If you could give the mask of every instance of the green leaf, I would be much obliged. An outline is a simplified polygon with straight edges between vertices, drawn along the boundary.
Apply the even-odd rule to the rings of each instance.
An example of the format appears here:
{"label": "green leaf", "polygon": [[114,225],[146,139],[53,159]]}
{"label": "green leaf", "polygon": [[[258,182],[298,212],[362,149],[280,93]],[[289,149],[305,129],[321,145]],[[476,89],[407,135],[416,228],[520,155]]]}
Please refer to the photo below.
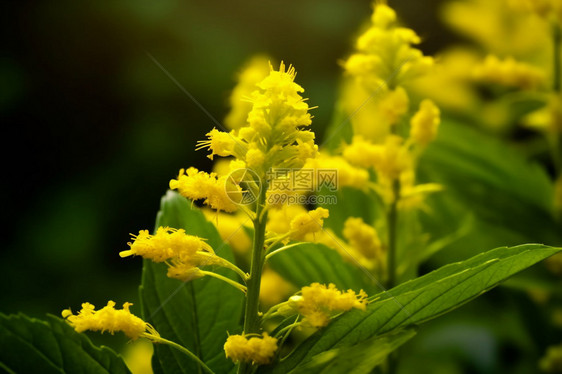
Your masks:
{"label": "green leaf", "polygon": [[284,278],[296,286],[300,288],[307,286],[314,282],[318,282],[324,284],[334,283],[338,288],[344,290],[351,289],[357,291],[362,289],[369,293],[374,290],[380,291],[376,282],[381,280],[376,280],[368,271],[364,271],[344,260],[338,252],[321,244],[309,243],[303,243],[303,244],[286,250],[271,257],[269,261],[270,266]]}
{"label": "green leaf", "polygon": [[[166,264],[144,261],[140,293],[145,320],[151,323],[162,336],[184,346],[194,353],[214,371],[218,373],[227,373],[234,369],[233,363],[225,358],[223,346],[227,338],[227,333],[236,333],[240,331],[244,296],[239,290],[217,279],[208,277],[185,283],[166,277]],[[229,247],[224,244],[214,226],[206,220],[202,213],[188,201],[175,192],[170,191],[162,198],[160,211],[157,216],[156,227],[163,226],[185,229],[187,233],[205,238],[219,256],[232,262],[233,256]],[[200,366],[181,352],[167,346],[156,345],[153,365],[156,373],[197,373]],[[218,269],[214,271],[235,280],[236,276],[232,271],[225,269]]]}
{"label": "green leaf", "polygon": [[6,316],[0,313],[0,367],[10,373],[39,373],[43,374],[58,373],[106,373],[117,374],[130,372],[121,358],[113,351],[106,347],[95,347],[85,334],[78,334],[65,322],[59,318],[49,315],[46,321],[30,318],[22,314]]}
{"label": "green leaf", "polygon": [[383,363],[388,355],[417,334],[414,328],[410,329],[398,330],[368,340],[354,346],[338,348],[323,352],[315,356],[307,363],[289,372],[291,374],[338,374],[342,373],[355,374],[361,374],[371,372],[373,368]]}
{"label": "green leaf", "polygon": [[388,291],[378,294],[368,306],[366,311],[354,310],[346,313],[325,328],[314,334],[300,345],[286,358],[273,368],[263,372],[285,373],[308,362],[315,356],[325,351],[337,348],[354,346],[383,333],[425,322],[454,309],[478,296],[514,274],[560,251],[561,249],[535,244],[530,244],[510,248],[502,247],[483,253],[465,261],[445,266],[426,275],[404,283]]}
{"label": "green leaf", "polygon": [[525,158],[520,151],[478,130],[450,121],[444,121],[440,129],[436,142],[430,145],[422,156],[418,170],[419,181],[443,184],[445,190],[429,197],[427,203],[431,210],[430,215],[422,215],[425,232],[429,232],[433,238],[445,237],[456,231],[469,214],[475,218],[472,227],[462,240],[455,243],[454,250],[441,252],[439,258],[433,258],[441,264],[459,260],[475,254],[475,249],[496,247],[500,245],[513,245],[523,242],[535,242],[558,243],[562,242],[562,231],[552,215],[554,193],[552,180],[540,165]]}

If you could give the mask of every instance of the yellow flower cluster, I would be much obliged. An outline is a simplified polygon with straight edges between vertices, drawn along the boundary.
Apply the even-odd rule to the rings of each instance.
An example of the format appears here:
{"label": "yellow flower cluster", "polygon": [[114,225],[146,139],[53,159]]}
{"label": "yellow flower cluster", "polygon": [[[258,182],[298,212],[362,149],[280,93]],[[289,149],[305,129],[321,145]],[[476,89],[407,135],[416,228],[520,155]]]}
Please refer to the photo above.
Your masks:
{"label": "yellow flower cluster", "polygon": [[150,235],[148,230],[141,230],[138,235],[132,235],[134,241],[129,243],[130,249],[119,253],[121,257],[125,257],[133,255],[138,255],[156,262],[166,262],[168,266],[168,277],[186,281],[203,276],[199,268],[201,266],[216,264],[220,265],[223,261],[220,257],[216,256],[212,248],[202,239],[198,237],[186,234],[185,230],[166,227],[159,227],[155,235]]}
{"label": "yellow flower cluster", "polygon": [[255,90],[249,95],[248,99],[252,104],[252,109],[248,112],[247,125],[226,134],[215,129],[207,134],[209,140],[200,143],[200,148],[206,147],[211,150],[211,155],[227,156],[231,155],[244,162],[246,167],[253,169],[260,175],[264,176],[266,171],[272,168],[301,168],[305,163],[307,159],[315,157],[318,148],[314,143],[314,133],[300,129],[311,124],[311,117],[308,112],[309,108],[305,100],[300,94],[305,90],[294,81],[296,74],[295,69],[291,66],[285,71],[285,66],[282,62],[278,71],[271,70],[268,75],[255,86]]}
{"label": "yellow flower cluster", "polygon": [[261,337],[251,337],[249,338],[245,335],[230,335],[224,345],[226,357],[237,363],[240,362],[250,362],[259,365],[267,364],[271,362],[278,347],[276,338],[269,336],[265,331]]}
{"label": "yellow flower cluster", "polygon": [[384,260],[385,254],[379,237],[375,228],[365,223],[362,218],[350,217],[344,222],[343,235],[354,250],[367,259],[374,260],[380,265]]}
{"label": "yellow flower cluster", "polygon": [[248,114],[252,108],[252,103],[247,100],[255,89],[257,84],[265,78],[269,74],[270,70],[269,60],[264,56],[256,56],[249,61],[237,78],[237,85],[233,90],[229,98],[229,102],[231,109],[224,120],[225,126],[230,129],[238,129],[246,125]]}
{"label": "yellow flower cluster", "polygon": [[[304,169],[312,169],[315,171],[314,176],[318,170],[337,170],[337,180],[333,181],[334,185],[332,187],[336,188],[347,187],[353,187],[359,189],[363,189],[367,187],[369,180],[369,175],[367,170],[353,166],[344,158],[340,156],[334,156],[320,151],[317,157],[308,161],[304,167]],[[314,186],[317,186],[318,181],[314,179]]]}
{"label": "yellow flower cluster", "polygon": [[132,314],[129,309],[132,304],[127,302],[123,304],[123,309],[119,310],[115,308],[116,303],[112,301],[108,301],[107,305],[103,308],[97,311],[95,310],[95,306],[87,302],[82,304],[82,308],[77,315],[74,315],[70,309],[63,310],[61,314],[72,327],[79,333],[89,330],[92,331],[99,331],[103,332],[108,331],[112,334],[119,331],[124,332],[130,339],[135,340],[142,336],[150,338],[150,336],[159,336],[153,327],[138,317]]}
{"label": "yellow flower cluster", "polygon": [[410,127],[410,138],[416,143],[425,146],[435,139],[440,122],[440,110],[431,100],[425,99],[420,104],[419,109],[410,120],[411,129]]}
{"label": "yellow flower cluster", "polygon": [[350,56],[344,66],[347,72],[361,81],[369,87],[369,91],[384,88],[393,88],[426,72],[433,63],[432,58],[424,56],[421,51],[412,47],[411,45],[420,43],[420,39],[413,30],[397,26],[396,13],[388,5],[376,2],[375,4],[371,27],[359,38],[356,45],[358,52]]}
{"label": "yellow flower cluster", "polygon": [[323,227],[323,219],[329,217],[329,211],[324,208],[317,208],[317,209],[300,214],[295,217],[290,223],[290,227],[291,233],[290,237],[294,240],[303,240],[307,234],[314,233],[321,231]]}
{"label": "yellow flower cluster", "polygon": [[324,285],[318,283],[314,283],[309,286],[303,287],[301,291],[301,295],[292,297],[289,302],[296,307],[299,313],[304,317],[303,323],[318,328],[328,325],[331,317],[336,314],[354,309],[366,310],[367,300],[367,294],[362,290],[357,294],[351,290],[344,292],[339,291],[334,284]]}
{"label": "yellow flower cluster", "polygon": [[544,75],[541,70],[527,64],[517,61],[511,57],[501,60],[496,56],[492,55],[488,55],[485,59],[483,63],[475,67],[473,71],[474,78],[480,81],[488,83],[493,83],[506,86],[527,89],[536,88],[544,79]]}
{"label": "yellow flower cluster", "polygon": [[353,138],[352,143],[346,146],[343,151],[343,157],[351,163],[351,164],[366,168],[370,167],[374,169],[380,178],[388,180],[394,180],[398,178],[402,172],[412,168],[413,162],[412,156],[404,143],[404,139],[397,135],[391,135],[387,136],[383,144],[374,144],[358,135]]}
{"label": "yellow flower cluster", "polygon": [[267,226],[268,236],[272,237],[287,234],[287,241],[290,239],[302,241],[309,241],[309,234],[314,234],[322,231],[324,218],[329,218],[329,211],[324,208],[318,208],[308,212],[303,206],[294,204],[282,205],[279,209],[274,209],[269,212]]}
{"label": "yellow flower cluster", "polygon": [[[193,200],[199,200],[203,199],[205,204],[218,211],[234,212],[237,208],[236,202],[242,200],[242,188],[226,176],[219,177],[214,173],[208,173],[199,171],[195,168],[191,167],[187,170],[181,169],[177,178],[170,181],[169,186],[171,189],[176,190],[183,196]],[[215,144],[222,144],[226,142],[217,140]],[[224,149],[221,148],[221,152],[216,154],[223,154]],[[210,134],[214,132],[221,133],[214,129]]]}

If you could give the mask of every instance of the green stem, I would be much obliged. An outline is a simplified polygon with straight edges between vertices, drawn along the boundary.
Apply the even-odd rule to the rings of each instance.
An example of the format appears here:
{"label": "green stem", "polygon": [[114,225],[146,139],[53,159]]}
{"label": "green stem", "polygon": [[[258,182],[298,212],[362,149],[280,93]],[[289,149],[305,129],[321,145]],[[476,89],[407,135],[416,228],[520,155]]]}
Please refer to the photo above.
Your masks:
{"label": "green stem", "polygon": [[397,283],[397,266],[396,261],[397,253],[397,247],[396,243],[397,235],[398,208],[398,204],[400,197],[400,181],[397,179],[393,181],[392,189],[393,195],[393,200],[389,208],[387,215],[388,239],[387,264],[387,281],[386,285],[387,289],[393,288]]}
{"label": "green stem", "polygon": [[201,270],[201,273],[216,278],[225,282],[245,293],[247,292],[247,288],[239,283],[235,281],[216,273],[209,271],[205,271]]}
{"label": "green stem", "polygon": [[168,345],[180,351],[185,354],[198,363],[200,367],[206,372],[210,374],[214,374],[214,372],[196,355],[190,351],[186,348],[176,343],[158,336],[158,337],[150,335],[149,339],[156,343],[160,343]]}
{"label": "green stem", "polygon": [[284,246],[277,249],[266,255],[265,258],[266,262],[268,260],[274,255],[291,248],[299,245],[306,244],[303,242],[298,242],[300,243],[296,243]]}
{"label": "green stem", "polygon": [[[246,298],[243,334],[259,333],[260,329],[259,306],[259,300],[261,276],[265,259],[264,255],[265,231],[267,218],[266,203],[267,182],[264,181],[258,198],[256,210],[256,217],[253,222],[254,226],[254,235],[250,275],[247,282],[248,288]],[[251,370],[251,364],[242,362],[238,369],[238,374],[249,373]]]}

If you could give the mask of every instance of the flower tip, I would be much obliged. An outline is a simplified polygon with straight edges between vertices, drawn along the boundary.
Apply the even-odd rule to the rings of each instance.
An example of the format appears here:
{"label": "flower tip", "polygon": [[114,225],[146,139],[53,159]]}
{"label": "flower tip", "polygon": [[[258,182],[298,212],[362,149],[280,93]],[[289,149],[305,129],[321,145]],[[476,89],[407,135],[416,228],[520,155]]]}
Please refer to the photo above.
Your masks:
{"label": "flower tip", "polygon": [[134,255],[134,252],[131,250],[127,250],[119,252],[119,256],[122,258]]}
{"label": "flower tip", "polygon": [[62,318],[66,319],[68,317],[72,315],[72,311],[69,309],[71,308],[67,309],[66,309],[61,312],[61,314]]}

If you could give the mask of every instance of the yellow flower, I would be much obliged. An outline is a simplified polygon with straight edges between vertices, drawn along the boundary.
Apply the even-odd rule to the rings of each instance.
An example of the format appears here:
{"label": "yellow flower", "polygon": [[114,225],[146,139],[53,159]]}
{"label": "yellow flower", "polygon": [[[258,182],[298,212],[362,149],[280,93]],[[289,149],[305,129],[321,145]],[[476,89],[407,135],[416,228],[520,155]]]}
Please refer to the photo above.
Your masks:
{"label": "yellow flower", "polygon": [[[272,69],[267,76],[256,84],[253,91],[247,99],[252,105],[247,117],[247,125],[227,133],[214,130],[207,134],[209,140],[200,142],[198,149],[207,148],[211,150],[210,159],[215,155],[224,156],[234,156],[256,172],[262,178],[268,170],[275,168],[302,168],[307,159],[315,157],[317,150],[313,132],[301,130],[312,123],[308,105],[305,100],[300,94],[305,90],[294,81],[296,74],[295,69],[290,65],[286,72],[283,61],[278,71]],[[189,194],[195,194],[188,187]]]}
{"label": "yellow flower", "polygon": [[134,240],[133,243],[129,243],[130,249],[119,253],[121,257],[125,257],[133,255],[138,255],[156,262],[162,262],[166,261],[168,265],[168,275],[169,277],[185,281],[203,276],[198,267],[201,266],[217,264],[220,265],[223,261],[220,257],[216,256],[212,248],[202,239],[198,237],[186,234],[185,230],[166,227],[159,227],[155,235],[149,235],[147,230],[141,230],[138,235],[132,235]]}
{"label": "yellow flower", "polygon": [[265,306],[273,306],[285,300],[291,293],[293,286],[277,273],[269,268],[265,268],[262,274],[259,299],[261,304]]}
{"label": "yellow flower", "polygon": [[130,339],[135,340],[140,337],[144,337],[159,336],[152,326],[130,313],[129,307],[133,304],[127,302],[123,304],[123,309],[119,310],[115,309],[115,302],[109,300],[107,305],[96,312],[94,305],[87,303],[83,303],[81,311],[75,316],[70,309],[63,310],[61,314],[72,327],[79,333],[86,331],[86,330],[103,332],[108,331],[112,334],[119,331],[124,332]]}
{"label": "yellow flower", "polygon": [[252,108],[252,103],[247,100],[255,89],[257,84],[265,78],[269,74],[270,70],[269,60],[263,56],[256,56],[249,61],[237,78],[237,84],[229,98],[229,102],[231,109],[224,120],[225,126],[230,129],[238,129],[246,125],[247,121],[248,115]]}
{"label": "yellow flower", "polygon": [[[323,170],[336,170],[338,179],[333,181],[332,188],[351,187],[362,189],[366,188],[369,181],[369,175],[367,170],[353,166],[341,156],[333,156],[320,152],[316,158],[309,160],[303,168],[306,169],[313,169],[316,173]],[[315,187],[320,182],[315,179]]]}
{"label": "yellow flower", "polygon": [[235,154],[235,150],[237,143],[242,147],[241,141],[237,139],[233,131],[229,133],[223,132],[214,128],[210,132],[206,134],[209,140],[203,141],[198,141],[198,145],[196,149],[197,150],[204,148],[209,148],[212,153],[208,156],[212,161],[214,155],[217,155],[223,157],[231,156]]}
{"label": "yellow flower", "polygon": [[259,365],[267,364],[271,362],[277,349],[277,339],[269,336],[265,331],[261,337],[248,337],[244,335],[230,335],[224,345],[226,357],[229,358],[236,363],[241,362],[250,362]]}
{"label": "yellow flower", "polygon": [[439,109],[431,100],[425,99],[420,104],[419,109],[410,120],[411,127],[410,132],[410,136],[413,141],[425,147],[430,142],[434,140],[437,134],[438,127],[440,123],[440,113]]}
{"label": "yellow flower", "polygon": [[355,136],[350,144],[344,147],[343,156],[351,163],[363,167],[373,167],[380,179],[394,180],[398,178],[403,171],[411,167],[413,161],[412,157],[404,143],[404,139],[397,135],[388,135],[385,140],[384,144],[373,144],[359,136]]}
{"label": "yellow flower", "polygon": [[287,234],[291,229],[290,223],[296,216],[307,213],[307,211],[303,206],[295,204],[285,204],[287,205],[282,205],[277,209],[270,209],[268,216],[268,221],[266,227],[269,236]]}
{"label": "yellow flower", "polygon": [[334,284],[324,285],[318,283],[314,283],[309,286],[303,287],[300,296],[293,296],[290,301],[297,309],[300,314],[304,317],[303,322],[313,327],[319,328],[327,325],[333,315],[353,309],[366,310],[367,300],[367,294],[362,290],[357,294],[351,290],[344,292],[339,291]]}
{"label": "yellow flower", "polygon": [[544,79],[544,75],[542,71],[530,65],[517,61],[511,57],[501,60],[496,56],[492,55],[488,55],[485,59],[483,63],[475,67],[473,71],[474,78],[479,81],[498,84],[510,87],[515,87],[523,89],[529,89],[536,88]]}
{"label": "yellow flower", "polygon": [[374,8],[371,27],[358,38],[357,45],[358,52],[350,56],[344,65],[346,72],[364,84],[371,92],[387,88],[392,88],[416,78],[425,73],[433,63],[432,59],[423,55],[419,50],[411,47],[412,44],[418,44],[420,39],[413,30],[396,26],[396,14],[388,5],[376,2]]}
{"label": "yellow flower", "polygon": [[191,167],[187,170],[181,169],[177,178],[170,181],[169,185],[172,190],[177,189],[181,195],[192,200],[197,200],[204,199],[204,203],[214,209],[221,211],[231,212],[235,211],[238,207],[236,203],[242,198],[242,189],[225,176],[219,177],[214,173],[209,174],[204,172],[200,172],[195,168]]}
{"label": "yellow flower", "polygon": [[323,219],[329,217],[329,211],[324,208],[317,208],[317,209],[304,213],[299,214],[290,222],[291,234],[291,239],[298,240],[303,240],[306,235],[310,233],[315,233],[321,231],[323,227]]}
{"label": "yellow flower", "polygon": [[369,259],[373,259],[382,260],[384,253],[381,242],[376,230],[371,226],[365,223],[362,218],[350,217],[344,222],[343,235],[347,240],[350,245],[365,257]]}

